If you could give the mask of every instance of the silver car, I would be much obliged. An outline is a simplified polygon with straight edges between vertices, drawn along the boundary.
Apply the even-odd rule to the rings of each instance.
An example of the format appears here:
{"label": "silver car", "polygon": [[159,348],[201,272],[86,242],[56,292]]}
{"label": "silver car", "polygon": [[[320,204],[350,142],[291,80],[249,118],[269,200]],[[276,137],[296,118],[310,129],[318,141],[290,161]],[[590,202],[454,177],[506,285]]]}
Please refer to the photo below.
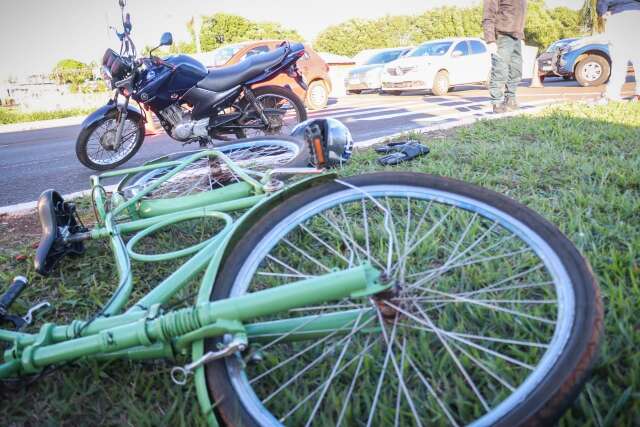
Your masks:
{"label": "silver car", "polygon": [[381,89],[381,76],[384,65],[397,59],[411,50],[408,46],[401,48],[392,48],[382,50],[374,54],[361,65],[350,70],[345,80],[345,87],[347,94],[358,94],[365,90],[377,90]]}

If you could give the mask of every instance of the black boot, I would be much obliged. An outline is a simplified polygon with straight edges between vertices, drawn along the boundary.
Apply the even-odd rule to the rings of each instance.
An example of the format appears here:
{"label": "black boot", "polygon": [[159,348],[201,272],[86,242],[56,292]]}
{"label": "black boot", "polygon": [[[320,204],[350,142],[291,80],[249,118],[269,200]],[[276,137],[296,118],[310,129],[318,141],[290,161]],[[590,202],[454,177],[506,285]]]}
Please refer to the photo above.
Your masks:
{"label": "black boot", "polygon": [[505,106],[508,112],[509,111],[515,111],[519,109],[520,107],[518,103],[517,102],[515,97],[510,97],[512,98],[506,98],[505,102]]}
{"label": "black boot", "polygon": [[493,104],[493,113],[498,114],[505,113],[508,111],[506,106],[504,103],[501,103],[497,104]]}

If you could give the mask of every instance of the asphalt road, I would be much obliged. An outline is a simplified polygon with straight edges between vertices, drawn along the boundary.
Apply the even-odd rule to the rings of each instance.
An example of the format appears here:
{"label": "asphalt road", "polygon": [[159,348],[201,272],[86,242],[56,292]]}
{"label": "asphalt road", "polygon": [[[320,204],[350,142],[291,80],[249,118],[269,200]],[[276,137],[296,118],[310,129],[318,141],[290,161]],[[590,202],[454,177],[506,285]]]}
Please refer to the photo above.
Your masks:
{"label": "asphalt road", "polygon": [[[75,140],[79,132],[79,125],[0,134],[0,207],[35,200],[44,189],[54,188],[64,194],[89,189],[89,176],[95,172],[84,167],[77,161],[75,153]],[[371,94],[354,95],[332,100],[328,109],[316,112],[310,112],[309,117],[335,117],[347,125],[351,131],[356,142],[458,120],[467,116],[482,116],[491,114],[487,90],[478,86],[461,87],[442,98],[419,92],[407,92],[399,96]],[[594,99],[604,88],[580,88],[576,82],[545,81],[545,88],[532,89],[523,85],[519,90],[519,102],[525,106],[561,100]],[[165,135],[148,136],[138,154],[123,167],[135,166],[168,153],[195,149],[194,145],[183,146]],[[630,96],[632,88],[630,82],[625,89]]]}

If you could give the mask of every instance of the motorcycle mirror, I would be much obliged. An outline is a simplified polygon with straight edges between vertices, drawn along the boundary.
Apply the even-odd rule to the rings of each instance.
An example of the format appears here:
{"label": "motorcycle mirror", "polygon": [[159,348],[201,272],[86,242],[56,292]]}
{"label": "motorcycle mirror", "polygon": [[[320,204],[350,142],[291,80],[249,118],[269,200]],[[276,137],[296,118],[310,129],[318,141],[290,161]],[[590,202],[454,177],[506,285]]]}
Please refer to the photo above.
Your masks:
{"label": "motorcycle mirror", "polygon": [[167,32],[163,33],[160,39],[160,46],[171,46],[173,43],[172,35],[170,32]]}
{"label": "motorcycle mirror", "polygon": [[129,33],[131,32],[132,26],[130,15],[131,14],[127,13],[125,19],[124,23],[124,27],[126,32]]}

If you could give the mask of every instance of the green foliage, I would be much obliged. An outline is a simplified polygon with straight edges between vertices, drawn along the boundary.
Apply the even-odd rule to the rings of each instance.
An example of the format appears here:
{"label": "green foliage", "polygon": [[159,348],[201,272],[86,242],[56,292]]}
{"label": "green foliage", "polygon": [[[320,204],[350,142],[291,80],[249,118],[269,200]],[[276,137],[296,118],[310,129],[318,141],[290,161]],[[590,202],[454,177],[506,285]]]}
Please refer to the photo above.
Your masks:
{"label": "green foliage", "polygon": [[72,109],[51,111],[29,112],[25,112],[18,110],[7,108],[0,108],[0,124],[10,124],[28,122],[63,118],[84,115],[94,110],[92,109]]}
{"label": "green foliage", "polygon": [[73,59],[63,59],[56,64],[51,74],[51,79],[61,84],[67,84],[78,85],[88,80],[93,78],[92,68],[89,65]]}
{"label": "green foliage", "polygon": [[237,15],[222,13],[218,13],[214,15],[208,16],[202,18],[202,25],[200,34],[201,44],[203,51],[209,51],[226,44],[258,39],[276,39],[301,40],[303,39],[297,31],[284,28],[279,23],[266,22],[256,23]]}
{"label": "green foliage", "polygon": [[543,0],[532,0],[528,2],[528,8],[525,32],[525,39],[528,45],[536,46],[543,50],[556,40],[579,36],[582,30],[579,13],[565,7],[559,7],[552,9],[546,8]]}
{"label": "green foliage", "polygon": [[[351,56],[364,49],[417,45],[426,41],[441,38],[463,36],[482,36],[482,18],[483,10],[481,6],[463,8],[457,7],[443,7],[430,10],[415,16],[387,16],[373,20],[352,19],[341,24],[329,27],[319,34],[314,44],[316,50]],[[546,8],[542,0],[530,0],[526,34],[527,44],[545,48],[555,40],[579,35],[581,31],[580,17],[578,13],[565,7],[550,9]]]}

